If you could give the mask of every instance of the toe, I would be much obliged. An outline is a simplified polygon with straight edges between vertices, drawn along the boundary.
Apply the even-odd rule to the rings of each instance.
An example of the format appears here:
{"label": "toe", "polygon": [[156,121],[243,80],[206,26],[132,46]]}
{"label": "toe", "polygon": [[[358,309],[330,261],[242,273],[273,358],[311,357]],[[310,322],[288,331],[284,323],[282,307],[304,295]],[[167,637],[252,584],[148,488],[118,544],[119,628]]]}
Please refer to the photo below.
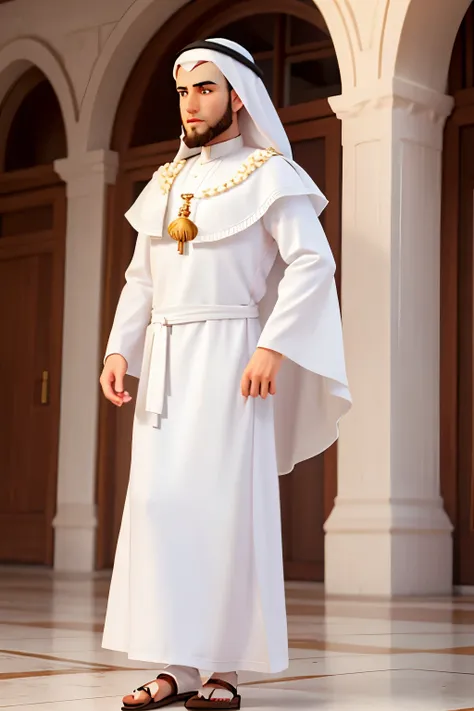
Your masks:
{"label": "toe", "polygon": [[143,692],[137,692],[139,693],[134,692],[133,694],[129,694],[123,697],[122,702],[127,705],[133,706],[134,705],[140,705],[144,703],[149,697]]}

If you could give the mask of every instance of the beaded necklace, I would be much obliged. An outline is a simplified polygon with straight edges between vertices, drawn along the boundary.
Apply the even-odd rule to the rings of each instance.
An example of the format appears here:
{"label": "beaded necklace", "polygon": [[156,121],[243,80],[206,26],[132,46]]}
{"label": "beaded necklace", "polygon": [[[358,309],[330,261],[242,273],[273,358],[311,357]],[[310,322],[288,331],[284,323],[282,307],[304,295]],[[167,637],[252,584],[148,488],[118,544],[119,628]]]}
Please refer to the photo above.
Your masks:
{"label": "beaded necklace", "polygon": [[[168,228],[169,235],[178,242],[178,248],[179,254],[184,255],[184,243],[195,239],[198,233],[198,228],[194,222],[189,219],[192,199],[204,199],[219,195],[235,187],[249,178],[252,173],[263,165],[272,157],[281,154],[272,147],[265,149],[257,149],[242,164],[233,178],[216,187],[202,190],[195,195],[189,193],[181,195],[183,202],[178,214],[178,218],[171,222]],[[187,161],[182,160],[164,164],[160,167],[158,176],[162,193],[168,195],[176,178],[183,168]]]}

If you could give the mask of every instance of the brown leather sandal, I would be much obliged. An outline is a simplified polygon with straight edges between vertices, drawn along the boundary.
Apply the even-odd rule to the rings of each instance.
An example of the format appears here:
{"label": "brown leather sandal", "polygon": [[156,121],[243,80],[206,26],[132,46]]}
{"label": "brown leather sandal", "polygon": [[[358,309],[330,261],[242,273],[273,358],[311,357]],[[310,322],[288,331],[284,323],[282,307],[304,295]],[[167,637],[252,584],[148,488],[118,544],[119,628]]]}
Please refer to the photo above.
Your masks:
{"label": "brown leather sandal", "polygon": [[[241,705],[241,697],[238,693],[236,688],[231,684],[218,678],[213,677],[197,694],[192,696],[185,704],[185,709],[214,709],[218,710],[231,709],[240,709]],[[213,699],[214,694],[218,693],[220,688],[227,690],[233,695],[233,699],[217,701]],[[218,684],[218,688],[207,688],[214,684]],[[209,690],[210,694],[206,696],[203,692]]]}
{"label": "brown leather sandal", "polygon": [[188,692],[179,694],[176,681],[172,676],[163,673],[158,676],[156,680],[163,679],[171,685],[172,690],[170,695],[158,701],[154,701],[154,696],[151,692],[149,686],[145,685],[137,688],[134,692],[143,691],[148,694],[150,700],[143,703],[135,704],[128,704],[124,703],[122,707],[122,711],[131,711],[134,709],[138,709],[141,711],[150,711],[154,709],[162,708],[175,703],[186,701],[196,695],[195,691]]}

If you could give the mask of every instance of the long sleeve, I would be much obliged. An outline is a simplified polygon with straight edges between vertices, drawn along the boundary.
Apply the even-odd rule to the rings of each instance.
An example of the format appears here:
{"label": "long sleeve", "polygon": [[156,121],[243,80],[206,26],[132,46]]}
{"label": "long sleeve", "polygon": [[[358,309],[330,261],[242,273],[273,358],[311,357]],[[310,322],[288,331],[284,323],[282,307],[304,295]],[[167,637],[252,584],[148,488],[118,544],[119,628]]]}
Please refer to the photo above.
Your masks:
{"label": "long sleeve", "polygon": [[351,399],[347,384],[339,303],[334,279],[335,263],[327,240],[310,198],[306,196],[289,196],[276,201],[263,217],[264,227],[277,243],[279,254],[268,280],[272,283],[272,273],[278,276],[278,291],[270,288],[261,303],[261,313],[269,314],[257,345],[281,353],[286,357],[278,377],[275,401],[275,419],[277,454],[280,474],[291,471],[295,463],[319,454],[334,442],[338,435],[338,421],[350,407]]}
{"label": "long sleeve", "polygon": [[126,283],[122,290],[118,303],[113,324],[109,338],[104,359],[115,352],[127,359],[128,367],[127,373],[139,378],[142,361],[146,329],[150,321],[153,296],[153,284],[150,263],[149,237],[139,232],[133,256],[125,274]]}
{"label": "long sleeve", "polygon": [[[317,340],[322,321],[329,316],[333,323],[338,314],[333,312],[334,302],[337,298],[334,282],[335,262],[320,222],[309,197],[305,196],[294,196],[280,199],[268,210],[263,219],[265,229],[270,233],[277,243],[280,255],[287,266],[278,288],[278,298],[261,335],[258,345],[280,352],[304,367],[313,369],[312,348],[318,348]],[[304,339],[304,349],[300,338]]]}

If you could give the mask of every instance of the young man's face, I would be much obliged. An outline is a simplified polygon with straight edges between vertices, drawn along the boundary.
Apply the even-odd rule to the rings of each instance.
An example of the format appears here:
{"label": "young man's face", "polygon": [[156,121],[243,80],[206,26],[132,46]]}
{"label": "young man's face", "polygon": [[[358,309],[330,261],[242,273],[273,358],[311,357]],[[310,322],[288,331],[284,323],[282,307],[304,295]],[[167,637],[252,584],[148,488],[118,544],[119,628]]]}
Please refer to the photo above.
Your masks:
{"label": "young man's face", "polygon": [[212,142],[231,128],[237,120],[237,111],[241,108],[242,104],[234,91],[229,91],[227,80],[214,63],[206,62],[198,65],[188,73],[183,67],[179,67],[176,80],[177,88],[180,98],[180,110],[182,123],[185,131],[184,143],[191,148],[207,145]]}

